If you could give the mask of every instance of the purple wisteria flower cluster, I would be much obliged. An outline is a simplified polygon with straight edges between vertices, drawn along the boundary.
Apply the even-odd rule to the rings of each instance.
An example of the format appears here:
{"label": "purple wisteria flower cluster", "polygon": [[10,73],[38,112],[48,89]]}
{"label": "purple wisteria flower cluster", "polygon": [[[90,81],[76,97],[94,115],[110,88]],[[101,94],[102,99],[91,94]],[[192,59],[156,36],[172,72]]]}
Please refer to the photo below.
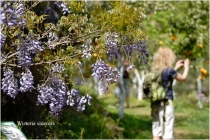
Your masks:
{"label": "purple wisteria flower cluster", "polygon": [[146,49],[146,41],[145,40],[142,40],[138,41],[138,42],[134,44],[134,48],[137,52],[139,60],[139,63],[143,65],[147,65],[149,60],[148,57],[149,59],[149,54]]}
{"label": "purple wisteria flower cluster", "polygon": [[84,111],[85,109],[85,103],[89,103],[87,104],[91,106],[90,101],[92,98],[89,94],[84,95],[86,96],[81,96],[79,91],[75,90],[76,89],[71,89],[71,91],[67,91],[67,89],[64,82],[60,79],[56,77],[53,77],[47,80],[46,85],[42,86],[38,85],[38,90],[39,94],[37,100],[37,105],[42,105],[49,104],[50,112],[51,117],[55,117],[58,118],[58,117],[61,113],[61,111],[64,105],[75,106],[77,107],[77,111]]}
{"label": "purple wisteria flower cluster", "polygon": [[22,74],[20,75],[22,75],[20,79],[20,91],[23,92],[27,92],[32,90],[33,89],[34,89],[33,83],[34,85],[33,76],[31,72],[28,68],[26,68],[26,72],[22,72]]}
{"label": "purple wisteria flower cluster", "polygon": [[18,93],[18,82],[16,78],[14,76],[14,71],[13,71],[10,69],[4,69],[4,75],[3,73],[4,78],[2,80],[2,88],[1,88],[3,91],[5,93],[9,96],[14,99]]}
{"label": "purple wisteria flower cluster", "polygon": [[97,78],[101,83],[100,88],[101,88],[103,92],[107,92],[108,90],[109,83],[110,84],[117,82],[117,80],[120,76],[120,72],[115,68],[116,69],[113,69],[107,65],[104,61],[100,59],[100,60],[96,62],[97,63],[91,65],[93,74],[91,75]]}
{"label": "purple wisteria flower cluster", "polygon": [[37,89],[40,94],[37,99],[37,105],[44,105],[49,103],[50,111],[51,118],[52,117],[58,117],[58,116],[61,112],[62,109],[65,104],[66,100],[66,88],[65,84],[62,80],[57,77],[50,77],[46,83],[46,85],[42,86],[38,85],[38,89]]}
{"label": "purple wisteria flower cluster", "polygon": [[124,58],[126,59],[127,58],[131,60],[132,56],[133,48],[134,50],[134,46],[135,45],[131,44],[126,45],[128,44],[122,46],[122,47],[124,54]]}
{"label": "purple wisteria flower cluster", "polygon": [[131,60],[132,56],[132,53],[135,51],[137,54],[139,61],[139,63],[143,65],[147,65],[148,63],[149,54],[146,49],[146,41],[141,39],[143,38],[140,37],[140,40],[137,42],[126,44],[127,43],[125,42],[129,42],[124,36],[124,40],[125,44],[121,46],[123,47],[122,48],[124,53],[124,58],[130,60]]}
{"label": "purple wisteria flower cluster", "polygon": [[87,44],[83,44],[82,47],[83,48],[82,57],[87,58],[91,57],[92,52],[91,49],[91,45],[92,41],[90,39]]}
{"label": "purple wisteria flower cluster", "polygon": [[66,85],[62,79],[60,78],[54,75],[54,74],[62,71],[65,70],[62,64],[54,63],[56,64],[52,66],[52,68],[51,72],[53,73],[42,86],[38,85],[38,89],[37,89],[39,93],[37,100],[37,105],[44,105],[49,104],[50,112],[51,117],[55,117],[58,118],[58,117],[61,113],[61,111],[64,105],[75,106],[77,107],[77,111],[84,111],[85,109],[85,105],[86,101],[90,106],[90,99],[92,99],[92,97],[88,94],[85,95],[87,96],[81,96],[79,91],[76,90],[72,88],[71,91],[68,91]]}
{"label": "purple wisteria flower cluster", "polygon": [[28,42],[27,45],[27,49],[30,50],[31,53],[34,54],[39,53],[37,52],[42,52],[44,49],[45,48],[41,46],[41,42],[36,38],[28,37],[27,38],[31,39],[26,41]]}
{"label": "purple wisteria flower cluster", "polygon": [[126,68],[126,71],[130,72],[134,67],[135,69],[135,66],[133,64],[129,66]]}
{"label": "purple wisteria flower cluster", "polygon": [[48,35],[48,44],[50,48],[51,49],[55,49],[55,43],[58,42],[58,36],[57,38],[54,32],[50,32]]}
{"label": "purple wisteria flower cluster", "polygon": [[64,64],[60,64],[60,65],[57,63],[55,63],[52,67],[52,72],[54,73],[58,73],[64,71],[65,69],[63,65]]}
{"label": "purple wisteria flower cluster", "polygon": [[116,33],[107,33],[106,38],[107,52],[107,53],[109,56],[109,60],[112,61],[117,59],[119,51],[118,42],[118,34]]}
{"label": "purple wisteria flower cluster", "polygon": [[2,49],[2,47],[6,39],[6,37],[1,31],[0,34],[0,49]]}
{"label": "purple wisteria flower cluster", "polygon": [[25,7],[23,4],[17,1],[0,1],[0,3],[1,9],[0,7],[1,16],[0,25],[5,24],[9,27],[13,26],[17,26],[24,27],[26,23],[26,20],[27,19],[23,18],[25,13],[26,8]]}
{"label": "purple wisteria flower cluster", "polygon": [[[15,98],[18,93],[18,81],[14,76],[14,71],[12,71],[9,67],[8,69],[4,69],[4,76],[3,74],[4,78],[2,80],[2,88],[3,92],[10,96],[11,98]],[[22,92],[26,92],[30,91],[34,88],[33,83],[34,85],[33,76],[31,72],[28,68],[26,68],[26,72],[22,72],[20,80],[20,91]]]}
{"label": "purple wisteria flower cluster", "polygon": [[5,59],[4,53],[3,55],[1,52],[0,56],[0,60],[1,60]]}
{"label": "purple wisteria flower cluster", "polygon": [[84,95],[86,96],[81,96],[79,91],[74,89],[71,89],[71,91],[68,91],[67,94],[67,99],[66,104],[70,106],[72,106],[76,105],[77,107],[77,111],[78,111],[80,112],[85,110],[85,103],[88,103],[88,105],[91,105],[90,100],[93,98],[88,94]]}
{"label": "purple wisteria flower cluster", "polygon": [[[32,62],[31,56],[29,52],[29,49],[28,51],[26,47],[23,48],[21,49],[19,54],[18,52],[18,65],[21,66],[30,66]],[[19,49],[18,47],[17,50]]]}
{"label": "purple wisteria flower cluster", "polygon": [[67,5],[65,4],[67,3],[61,2],[56,2],[53,4],[55,4],[60,8],[61,8],[64,15],[67,14],[72,14],[72,11],[68,9]]}
{"label": "purple wisteria flower cluster", "polygon": [[42,47],[40,41],[35,37],[31,37],[33,36],[29,35],[25,38],[27,39],[23,41],[23,38],[20,39],[21,43],[17,46],[17,51],[21,51],[18,54],[18,65],[21,66],[30,66],[32,62],[31,54],[29,53],[36,54],[44,50],[44,47]]}
{"label": "purple wisteria flower cluster", "polygon": [[75,96],[79,95],[80,94],[79,91],[75,90],[76,89],[71,89],[71,91],[68,91],[67,94],[67,99],[66,104],[70,106],[74,106],[75,104]]}
{"label": "purple wisteria flower cluster", "polygon": [[[146,50],[146,41],[144,40],[140,37],[140,41],[131,43],[129,43],[129,40],[125,37],[123,37],[122,40],[124,42],[122,46],[122,50],[124,55],[124,59],[132,60],[130,59],[132,59],[133,51],[136,51],[139,59],[139,63],[145,65],[148,63],[148,59],[149,55],[147,51]],[[117,33],[107,33],[106,37],[107,53],[109,56],[109,60],[112,61],[117,59],[119,53],[119,49],[118,45],[119,41],[118,37],[119,37]],[[132,66],[128,68],[132,68],[135,66],[131,65]]]}

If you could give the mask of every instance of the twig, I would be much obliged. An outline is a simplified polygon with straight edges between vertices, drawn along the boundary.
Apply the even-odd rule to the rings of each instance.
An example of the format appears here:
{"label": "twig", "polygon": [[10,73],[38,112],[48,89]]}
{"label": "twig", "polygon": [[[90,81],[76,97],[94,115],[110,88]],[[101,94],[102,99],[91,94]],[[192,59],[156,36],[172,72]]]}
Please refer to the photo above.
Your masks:
{"label": "twig", "polygon": [[[29,66],[33,66],[45,64],[49,64],[60,61],[64,61],[70,58],[68,57],[65,57],[67,58],[58,59],[50,61],[44,62],[43,61],[38,63],[34,63]],[[11,64],[5,63],[4,64],[4,60],[7,60],[5,59],[3,60],[2,59],[3,62],[0,63],[2,65],[3,64],[4,65],[8,65],[9,66],[21,68],[22,67],[16,64]],[[71,58],[72,58],[76,56],[80,55],[82,54],[76,54],[69,57]],[[15,54],[11,55],[14,56],[14,55]],[[10,58],[10,57],[11,56],[7,57]]]}
{"label": "twig", "polygon": [[39,1],[35,1],[35,3],[27,10],[29,10],[37,5],[42,1],[40,0]]}
{"label": "twig", "polygon": [[87,89],[84,77],[79,65],[77,63],[77,67],[78,67],[80,72],[82,76],[85,87],[86,92],[87,94]]}
{"label": "twig", "polygon": [[89,35],[93,34],[97,32],[100,32],[102,30],[96,30],[88,34],[86,34],[82,36],[77,37],[76,39],[82,38]]}

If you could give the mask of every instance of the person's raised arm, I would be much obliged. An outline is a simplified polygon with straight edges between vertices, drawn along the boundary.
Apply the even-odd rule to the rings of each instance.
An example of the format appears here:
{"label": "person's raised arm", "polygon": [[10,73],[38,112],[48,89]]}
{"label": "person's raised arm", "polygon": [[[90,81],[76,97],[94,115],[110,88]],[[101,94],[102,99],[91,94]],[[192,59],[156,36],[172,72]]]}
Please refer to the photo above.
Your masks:
{"label": "person's raised arm", "polygon": [[184,62],[183,64],[183,60],[179,60],[176,64],[175,68],[173,69],[177,70],[182,66],[184,66],[184,70],[183,74],[177,73],[177,74],[174,78],[179,81],[185,81],[188,75],[189,67],[189,59],[184,60]]}

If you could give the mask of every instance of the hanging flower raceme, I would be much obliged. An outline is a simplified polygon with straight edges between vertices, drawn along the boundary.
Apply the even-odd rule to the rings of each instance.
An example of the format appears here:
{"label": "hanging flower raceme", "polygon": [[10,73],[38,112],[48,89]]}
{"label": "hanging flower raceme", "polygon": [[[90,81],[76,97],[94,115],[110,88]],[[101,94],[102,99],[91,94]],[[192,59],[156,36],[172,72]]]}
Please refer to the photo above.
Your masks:
{"label": "hanging flower raceme", "polygon": [[108,33],[106,36],[107,53],[109,55],[109,59],[110,61],[118,59],[117,58],[119,53],[118,40],[118,34],[116,33]]}
{"label": "hanging flower raceme", "polygon": [[84,111],[85,109],[85,104],[88,103],[88,105],[92,105],[90,104],[90,100],[93,98],[88,94],[85,95],[87,96],[81,96],[79,91],[74,89],[71,89],[71,91],[68,91],[67,94],[68,97],[67,98],[66,104],[70,106],[75,106],[77,107],[77,111]]}
{"label": "hanging flower raceme", "polygon": [[5,24],[9,27],[13,26],[17,26],[24,27],[26,24],[26,18],[25,20],[24,15],[26,11],[26,10],[25,6],[20,2],[16,1],[0,1],[0,3],[1,9],[0,7],[1,16],[0,25]]}
{"label": "hanging flower raceme", "polygon": [[47,43],[50,49],[55,49],[56,45],[55,46],[56,43],[56,41],[57,43],[59,39],[58,38],[55,34],[54,32],[50,32],[47,37],[48,37],[48,42]]}
{"label": "hanging flower raceme", "polygon": [[132,58],[132,54],[134,47],[134,45],[132,44],[128,44],[130,45],[124,45],[122,46],[124,54],[125,59],[128,58],[126,59],[131,59]]}
{"label": "hanging flower raceme", "polygon": [[3,73],[4,78],[2,80],[2,88],[1,88],[3,91],[5,93],[9,96],[14,99],[18,93],[18,82],[16,78],[14,76],[14,71],[13,71],[10,69],[4,69],[4,75]]}
{"label": "hanging flower raceme", "polygon": [[23,39],[25,38],[19,37],[20,41],[20,43],[17,47],[16,50],[21,52],[18,53],[18,65],[21,66],[30,66],[32,62],[31,54],[35,54],[35,56],[38,52],[42,52],[44,49],[44,47],[42,47],[40,41],[35,37],[37,36],[28,35],[26,38],[26,40]]}
{"label": "hanging flower raceme", "polygon": [[115,68],[116,69],[113,69],[107,65],[104,61],[100,59],[100,60],[96,62],[97,63],[91,65],[93,74],[91,75],[97,78],[101,83],[100,88],[101,88],[103,92],[107,92],[108,90],[109,83],[110,84],[115,83],[119,77],[120,76],[120,72]]}
{"label": "hanging flower raceme", "polygon": [[38,89],[37,89],[40,94],[37,99],[37,105],[44,105],[50,103],[49,105],[50,109],[50,115],[53,117],[58,117],[59,114],[61,114],[61,111],[63,107],[66,103],[66,96],[67,90],[66,92],[66,87],[63,81],[57,77],[50,77],[46,83],[46,85],[41,85],[43,86],[38,85]]}
{"label": "hanging flower raceme", "polygon": [[34,89],[33,83],[34,85],[33,76],[31,72],[28,68],[26,68],[26,72],[22,72],[20,80],[20,91],[23,92],[27,92],[32,90],[33,89]]}
{"label": "hanging flower raceme", "polygon": [[131,65],[125,69],[129,72],[134,68],[136,67],[133,65]]}
{"label": "hanging flower raceme", "polygon": [[60,64],[56,63],[52,66],[52,72],[54,73],[58,73],[64,71],[65,69],[63,65],[64,64]]}
{"label": "hanging flower raceme", "polygon": [[1,31],[0,34],[0,49],[2,49],[2,47],[6,39],[6,37]]}
{"label": "hanging flower raceme", "polygon": [[72,14],[72,13],[71,9],[70,11],[66,3],[64,2],[57,2],[53,3],[55,4],[60,8],[61,8],[64,15],[68,14]]}
{"label": "hanging flower raceme", "polygon": [[90,46],[92,41],[90,39],[87,44],[83,44],[82,47],[83,48],[82,57],[87,58],[91,57],[92,52],[90,47],[92,46]]}
{"label": "hanging flower raceme", "polygon": [[137,50],[138,57],[139,59],[139,63],[145,65],[149,64],[148,63],[149,54],[146,49],[146,41],[144,40],[140,40],[139,42],[135,43],[134,48],[136,50]]}
{"label": "hanging flower raceme", "polygon": [[123,42],[124,42],[122,46],[124,57],[126,59],[130,60],[132,59],[132,55],[135,53],[137,56],[140,64],[145,65],[149,64],[148,63],[148,60],[149,54],[146,49],[146,40],[143,40],[141,36],[139,39],[139,41],[131,43],[126,43],[130,41],[125,37],[123,37]]}

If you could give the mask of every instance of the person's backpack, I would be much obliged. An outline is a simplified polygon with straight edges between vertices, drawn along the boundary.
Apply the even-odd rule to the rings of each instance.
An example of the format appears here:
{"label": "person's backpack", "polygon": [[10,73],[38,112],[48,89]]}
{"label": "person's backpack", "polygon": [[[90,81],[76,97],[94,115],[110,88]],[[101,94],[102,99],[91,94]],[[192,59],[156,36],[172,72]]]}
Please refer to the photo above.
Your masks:
{"label": "person's backpack", "polygon": [[151,72],[145,75],[144,81],[143,82],[143,86],[144,98],[152,102],[159,100],[167,99],[166,92],[168,88],[168,85],[166,89],[165,90],[162,84],[162,71],[157,71],[155,72]]}

